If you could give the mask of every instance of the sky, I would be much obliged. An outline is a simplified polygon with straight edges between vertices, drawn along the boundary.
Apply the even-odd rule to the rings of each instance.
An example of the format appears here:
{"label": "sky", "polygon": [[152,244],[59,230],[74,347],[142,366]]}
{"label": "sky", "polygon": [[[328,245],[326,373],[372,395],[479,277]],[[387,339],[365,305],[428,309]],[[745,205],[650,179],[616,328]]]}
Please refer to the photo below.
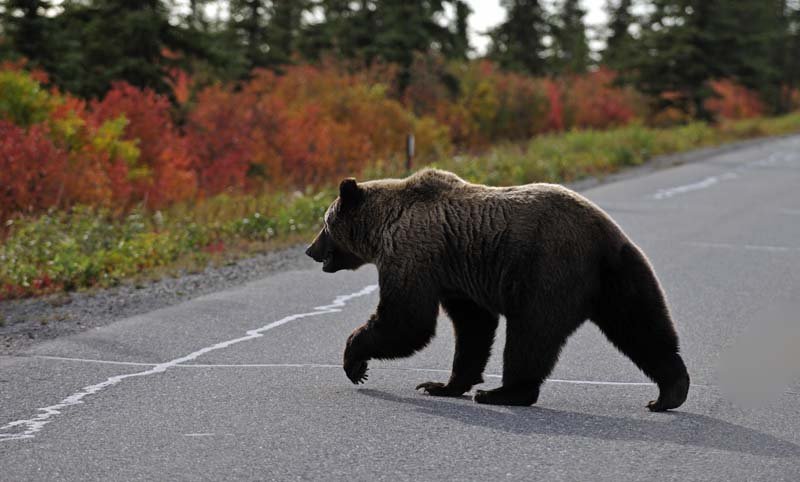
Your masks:
{"label": "sky", "polygon": [[[500,5],[500,0],[466,0],[474,12],[469,18],[471,39],[470,40],[472,45],[479,54],[485,52],[489,40],[487,36],[479,34],[504,21],[505,17],[505,11]],[[582,4],[588,15],[583,19],[588,26],[595,26],[604,24],[606,20],[606,15],[603,9],[606,0],[582,0]],[[595,41],[592,48],[599,48]]]}

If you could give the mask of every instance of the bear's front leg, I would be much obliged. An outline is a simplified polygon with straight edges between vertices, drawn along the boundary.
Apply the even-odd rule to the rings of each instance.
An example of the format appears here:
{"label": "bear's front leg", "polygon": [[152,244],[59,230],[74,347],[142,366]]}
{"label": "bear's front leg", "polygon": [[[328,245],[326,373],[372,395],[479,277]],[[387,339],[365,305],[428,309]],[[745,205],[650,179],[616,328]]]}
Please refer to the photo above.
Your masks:
{"label": "bear's front leg", "polygon": [[451,377],[447,383],[435,382],[427,382],[417,385],[417,390],[422,389],[427,395],[456,397],[468,392],[475,384],[483,383],[482,375],[489,357],[499,319],[498,315],[487,310],[471,300],[460,298],[445,298],[440,302],[453,323],[455,335],[455,352]]}
{"label": "bear's front leg", "polygon": [[367,378],[368,360],[373,359],[391,359],[409,356],[426,345],[434,335],[439,301],[424,290],[398,289],[396,277],[391,278],[392,282],[384,282],[385,277],[381,275],[381,298],[377,309],[368,322],[355,330],[348,338],[344,354],[343,367],[349,379],[355,384],[363,383]]}
{"label": "bear's front leg", "polygon": [[364,383],[368,377],[367,373],[369,356],[367,354],[368,350],[367,347],[368,341],[367,324],[356,329],[349,337],[346,343],[343,359],[343,367],[346,374],[352,383],[357,384]]}

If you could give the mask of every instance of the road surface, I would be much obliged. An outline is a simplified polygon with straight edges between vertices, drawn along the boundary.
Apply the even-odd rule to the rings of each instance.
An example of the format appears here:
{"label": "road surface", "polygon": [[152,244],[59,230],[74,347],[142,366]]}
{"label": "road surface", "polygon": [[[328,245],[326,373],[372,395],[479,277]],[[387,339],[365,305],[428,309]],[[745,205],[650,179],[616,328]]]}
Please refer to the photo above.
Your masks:
{"label": "road surface", "polygon": [[[694,385],[685,406],[672,413],[650,413],[644,405],[657,394],[656,388],[588,322],[570,340],[536,407],[518,408],[476,405],[469,398],[437,399],[413,391],[418,382],[447,379],[453,349],[452,330],[443,314],[434,343],[413,358],[391,362],[372,362],[368,384],[357,387],[349,383],[339,365],[344,342],[351,330],[365,321],[377,303],[376,272],[370,267],[329,276],[309,261],[307,269],[281,274],[76,335],[39,344],[18,355],[0,359],[0,480],[219,480],[223,479],[422,480],[800,480],[800,386],[797,365],[776,367],[777,346],[800,346],[796,330],[800,292],[800,136],[752,146],[686,165],[591,189],[584,193],[611,214],[650,257],[667,293]],[[498,386],[504,333],[501,326],[484,387]],[[772,391],[760,397],[735,397],[736,388],[762,384]],[[794,316],[793,325],[774,324],[782,315]]]}

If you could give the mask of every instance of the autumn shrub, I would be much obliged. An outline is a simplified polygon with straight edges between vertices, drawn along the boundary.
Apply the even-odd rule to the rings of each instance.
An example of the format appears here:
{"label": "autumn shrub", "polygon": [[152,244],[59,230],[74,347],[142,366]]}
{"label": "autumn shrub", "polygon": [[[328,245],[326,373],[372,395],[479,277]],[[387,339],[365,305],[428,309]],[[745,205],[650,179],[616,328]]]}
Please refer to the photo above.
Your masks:
{"label": "autumn shrub", "polygon": [[742,119],[763,116],[765,112],[764,105],[757,93],[742,86],[730,80],[724,79],[710,82],[714,95],[705,102],[705,107],[716,116],[720,118],[731,119]]}
{"label": "autumn shrub", "polygon": [[26,130],[5,120],[0,120],[0,219],[6,219],[15,213],[36,211],[44,207],[58,206],[64,193],[65,178],[68,165],[67,152],[58,148],[48,136],[47,127],[42,125],[35,125]]}
{"label": "autumn shrub", "polygon": [[[564,78],[539,78],[503,71],[489,61],[450,62],[434,55],[417,55],[411,66],[407,90],[400,98],[390,69],[354,70],[335,62],[287,66],[280,75],[270,71],[255,71],[247,81],[234,85],[213,84],[198,90],[186,73],[174,72],[177,107],[163,95],[116,82],[103,98],[88,102],[46,88],[17,65],[0,71],[0,118],[23,130],[10,130],[5,150],[21,150],[12,162],[33,166],[30,173],[14,176],[13,189],[6,189],[3,216],[82,204],[113,208],[122,214],[138,205],[158,210],[179,202],[238,192],[266,192],[326,185],[336,179],[361,172],[397,174],[405,171],[406,136],[416,136],[416,166],[450,156],[455,152],[478,153],[503,142],[523,142],[540,135],[572,129],[602,129],[629,124],[646,116],[642,97],[630,89],[615,85],[614,73],[605,69]],[[749,117],[761,111],[753,94],[729,82],[721,81],[714,84],[720,96],[709,105],[724,117]],[[31,187],[31,176],[39,176],[38,188]],[[665,117],[660,121],[670,124],[676,121]],[[24,159],[36,154],[36,162]],[[12,157],[1,161],[10,165]]]}
{"label": "autumn shrub", "polygon": [[615,74],[608,69],[600,68],[599,70],[581,75],[566,77],[562,79],[560,88],[563,107],[563,127],[568,128],[595,129],[604,129],[628,124],[634,120],[643,116],[646,111],[645,102],[643,96],[630,87],[623,87],[615,85]]}
{"label": "autumn shrub", "polygon": [[103,99],[92,102],[87,112],[87,117],[90,124],[101,125],[124,116],[126,122],[121,137],[135,144],[139,152],[135,163],[129,166],[127,180],[130,184],[131,196],[138,201],[145,201],[148,206],[159,208],[179,200],[189,199],[194,196],[196,189],[196,180],[185,144],[171,118],[171,104],[167,98],[148,89],[137,89],[127,83],[115,83]]}
{"label": "autumn shrub", "polygon": [[42,88],[41,84],[28,74],[19,70],[0,70],[0,118],[19,126],[25,127],[44,122],[48,117],[55,106],[57,100],[50,96],[46,90]]}
{"label": "autumn shrub", "polygon": [[0,122],[3,122],[2,155],[0,159],[3,181],[0,197],[3,202],[0,212],[6,217],[15,212],[37,212],[53,207],[67,207],[77,203],[111,206],[126,206],[129,200],[128,172],[138,157],[138,150],[133,143],[121,139],[127,122],[123,116],[103,122],[89,123],[85,102],[54,91],[43,90],[35,79],[23,71],[5,71],[0,73],[4,82],[0,94],[0,105],[5,106],[0,113]]}

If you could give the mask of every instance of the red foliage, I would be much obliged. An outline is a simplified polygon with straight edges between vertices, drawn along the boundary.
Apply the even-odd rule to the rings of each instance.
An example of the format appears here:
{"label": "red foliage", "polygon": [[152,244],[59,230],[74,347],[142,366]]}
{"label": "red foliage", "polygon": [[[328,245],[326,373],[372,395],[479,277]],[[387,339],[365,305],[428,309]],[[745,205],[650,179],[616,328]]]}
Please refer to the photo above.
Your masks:
{"label": "red foliage", "polygon": [[59,205],[65,190],[65,175],[68,170],[67,153],[55,146],[48,136],[47,127],[36,125],[27,130],[0,119],[0,219],[5,219],[15,212],[28,212]]}
{"label": "red foliage", "polygon": [[195,192],[195,176],[191,169],[191,161],[184,148],[184,143],[178,134],[170,115],[171,106],[168,99],[148,89],[140,90],[128,84],[120,82],[115,84],[102,100],[93,102],[88,116],[90,122],[96,126],[124,115],[127,121],[124,138],[137,141],[140,153],[136,168],[146,174],[130,178],[133,198],[146,200],[148,205],[158,207],[190,197]]}
{"label": "red foliage", "polygon": [[[153,208],[229,190],[254,190],[323,184],[360,171],[379,161],[387,165],[403,165],[406,135],[416,134],[418,156],[425,161],[450,154],[452,146],[475,150],[503,140],[524,140],[545,132],[577,128],[599,129],[625,124],[645,115],[643,98],[631,89],[614,85],[615,74],[607,69],[565,78],[537,78],[503,71],[489,61],[452,64],[434,56],[417,56],[411,67],[409,85],[401,99],[397,94],[392,66],[379,66],[369,70],[356,70],[325,61],[319,66],[299,65],[286,67],[281,75],[266,71],[255,71],[249,81],[236,85],[213,85],[199,90],[185,71],[172,71],[172,84],[178,105],[174,107],[166,97],[117,82],[104,98],[88,103],[51,89],[48,119],[24,128],[0,120],[0,217],[80,203],[125,208],[141,201]],[[711,84],[719,96],[708,101],[708,108],[722,117],[739,118],[761,115],[765,110],[755,94],[724,79]],[[25,63],[5,64],[0,68],[24,74]],[[36,78],[47,82],[39,72]]]}
{"label": "red foliage", "polygon": [[547,90],[550,106],[547,125],[550,130],[564,130],[564,121],[563,106],[561,100],[561,94],[559,89],[555,82],[549,81],[547,84]]}
{"label": "red foliage", "polygon": [[22,58],[17,60],[5,60],[0,63],[0,71],[24,72],[39,83],[44,84],[49,84],[49,76],[45,71],[37,68],[29,68],[27,59]]}
{"label": "red foliage", "polygon": [[[250,164],[249,154],[254,151],[255,142],[251,134],[256,125],[255,106],[257,99],[251,96],[246,99],[228,89],[218,86],[213,86],[199,93],[196,108],[190,113],[186,129],[186,140],[191,166],[197,177],[198,186],[201,194],[216,194],[230,187],[243,187]],[[269,150],[267,145],[261,144],[262,148]],[[262,156],[269,153],[261,152]]]}
{"label": "red foliage", "polygon": [[565,106],[566,116],[565,124],[569,128],[575,127],[600,129],[627,124],[635,117],[637,107],[644,105],[639,95],[631,89],[614,86],[615,74],[608,69],[602,68],[596,71],[566,79],[563,97]]}
{"label": "red foliage", "polygon": [[711,86],[716,96],[707,100],[705,105],[708,110],[718,116],[729,119],[741,119],[762,116],[765,111],[764,106],[759,98],[757,93],[748,89],[729,80],[717,80],[711,82]]}

